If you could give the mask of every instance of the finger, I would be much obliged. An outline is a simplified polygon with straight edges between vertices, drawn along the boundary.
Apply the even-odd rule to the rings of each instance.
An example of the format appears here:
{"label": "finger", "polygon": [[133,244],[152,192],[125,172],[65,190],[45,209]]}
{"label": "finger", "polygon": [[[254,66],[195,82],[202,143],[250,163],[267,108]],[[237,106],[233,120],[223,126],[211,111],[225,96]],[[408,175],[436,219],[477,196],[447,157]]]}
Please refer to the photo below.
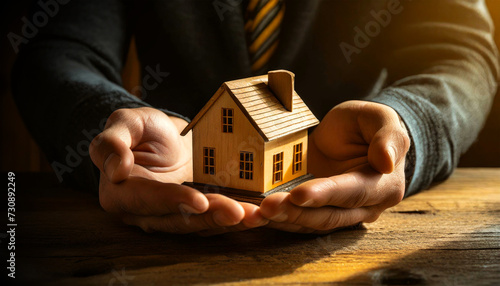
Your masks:
{"label": "finger", "polygon": [[184,213],[178,214],[172,214],[164,216],[150,216],[124,215],[123,220],[126,224],[139,226],[146,232],[158,231],[172,233],[190,233],[213,229],[221,229],[239,224],[243,218],[244,214],[243,208],[235,201],[221,195],[211,194],[206,196],[210,203],[209,211],[202,214],[188,214]]}
{"label": "finger", "polygon": [[379,205],[378,206],[386,208],[396,205],[403,199],[405,187],[404,164],[401,164],[396,167],[397,171],[390,174],[382,174],[376,171],[368,164],[364,164],[353,169],[346,173],[335,176],[310,180],[298,186],[290,191],[290,201],[297,206],[308,207],[315,207],[332,206],[344,208],[354,208]]}
{"label": "finger", "polygon": [[369,144],[368,153],[368,160],[374,169],[382,173],[392,173],[397,165],[404,159],[409,148],[410,142],[409,136],[404,124],[398,114],[390,107],[385,105],[374,103],[364,104],[363,112],[360,113],[359,120],[363,135]]}
{"label": "finger", "polygon": [[344,227],[354,225],[360,222],[371,222],[377,219],[379,214],[378,210],[374,207],[368,207],[349,209],[331,207],[311,208],[305,208],[296,206],[289,201],[290,194],[274,194],[264,199],[261,205],[261,211],[265,217],[274,222],[284,223],[298,225],[307,228],[323,231],[332,230],[340,227]]}
{"label": "finger", "polygon": [[343,161],[362,156],[366,156],[368,148],[368,143],[361,133],[357,118],[360,107],[353,103],[346,102],[337,106],[327,113],[324,118],[311,134],[310,139],[310,149],[317,149],[326,157],[330,159]]}
{"label": "finger", "polygon": [[314,179],[306,182],[298,186],[290,191],[290,201],[297,206],[308,207],[312,207],[333,206],[345,208],[357,208],[363,206],[369,206],[379,204],[385,197],[380,194],[378,189],[383,186],[379,183],[383,175],[373,170],[367,163],[347,173],[330,177]]}
{"label": "finger", "polygon": [[378,131],[373,138],[368,150],[368,160],[374,169],[382,173],[392,173],[397,165],[404,159],[409,148],[410,142],[408,134],[404,129],[400,127],[386,126]]}
{"label": "finger", "polygon": [[131,172],[134,162],[134,157],[131,148],[140,135],[140,128],[136,127],[137,123],[131,125],[128,122],[126,112],[118,110],[113,113],[108,119],[105,130],[94,138],[90,144],[89,151],[92,161],[110,181],[116,183],[125,180]]}
{"label": "finger", "polygon": [[155,216],[176,213],[202,213],[208,210],[209,206],[209,201],[205,195],[195,189],[182,185],[171,183],[164,183],[137,177],[131,177],[119,184],[114,184],[106,180],[101,179],[100,192],[99,194],[101,206],[107,211],[113,213],[128,213],[138,215],[151,215]]}
{"label": "finger", "polygon": [[234,200],[222,195],[218,194],[206,194],[206,196],[209,201],[209,213],[211,213],[214,220],[218,226],[230,226],[235,225],[242,221],[245,215],[245,211],[241,204]]}
{"label": "finger", "polygon": [[269,220],[263,216],[259,207],[253,204],[249,203],[240,202],[240,204],[243,208],[245,212],[245,215],[242,221],[242,223],[245,227],[249,228],[253,228],[263,226],[270,222],[269,221]]}
{"label": "finger", "polygon": [[247,230],[253,228],[260,227],[268,224],[270,221],[263,217],[258,206],[249,203],[239,202],[245,211],[245,215],[242,221],[238,224],[233,226],[216,229],[211,229],[198,232],[199,235],[204,236],[211,236],[229,232],[235,232]]}

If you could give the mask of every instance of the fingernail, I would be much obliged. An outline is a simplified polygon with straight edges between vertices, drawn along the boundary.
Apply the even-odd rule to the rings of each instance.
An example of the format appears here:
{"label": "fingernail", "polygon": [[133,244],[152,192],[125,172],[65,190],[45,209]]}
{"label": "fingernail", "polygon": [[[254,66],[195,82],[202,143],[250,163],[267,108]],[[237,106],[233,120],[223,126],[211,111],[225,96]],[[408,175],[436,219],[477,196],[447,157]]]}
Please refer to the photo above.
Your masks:
{"label": "fingernail", "polygon": [[227,217],[224,213],[220,211],[217,211],[213,213],[213,218],[216,223],[221,226],[227,226],[234,225],[235,223],[234,221]]}
{"label": "fingernail", "polygon": [[183,213],[196,214],[200,213],[201,212],[192,207],[183,203],[182,202],[179,206],[179,208]]}
{"label": "fingernail", "polygon": [[313,205],[313,201],[314,200],[310,199],[306,201],[299,206],[305,207],[309,207],[309,206]]}
{"label": "fingernail", "polygon": [[283,222],[287,220],[288,219],[288,215],[284,212],[280,213],[270,218],[271,221],[279,222]]}
{"label": "fingernail", "polygon": [[263,226],[268,224],[269,222],[269,220],[265,218],[260,218],[259,221],[258,221],[256,226]]}
{"label": "fingernail", "polygon": [[121,159],[117,154],[113,153],[108,156],[108,157],[105,161],[103,166],[104,172],[108,178],[108,179],[112,180],[114,173],[121,163]]}
{"label": "fingernail", "polygon": [[200,213],[205,212],[208,208],[208,202],[205,196],[200,194],[200,195],[194,197],[192,202],[191,204],[192,208],[197,212],[195,213]]}
{"label": "fingernail", "polygon": [[390,157],[393,164],[396,165],[396,151],[394,147],[393,146],[389,146],[388,148],[388,152]]}
{"label": "fingernail", "polygon": [[252,217],[256,217],[253,220],[254,223],[251,223],[251,227],[258,227],[266,225],[270,222],[269,221],[267,218],[263,217],[259,209],[257,207],[252,213],[247,216]]}

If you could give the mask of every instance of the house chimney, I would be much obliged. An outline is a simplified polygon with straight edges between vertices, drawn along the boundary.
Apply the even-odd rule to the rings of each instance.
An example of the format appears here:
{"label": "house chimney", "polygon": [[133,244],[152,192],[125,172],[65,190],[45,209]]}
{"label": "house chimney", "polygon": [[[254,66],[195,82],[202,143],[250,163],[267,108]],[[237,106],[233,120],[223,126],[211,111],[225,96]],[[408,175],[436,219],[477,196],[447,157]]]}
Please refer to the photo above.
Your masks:
{"label": "house chimney", "polygon": [[293,103],[294,83],[295,75],[291,72],[284,70],[277,70],[273,71],[268,71],[268,85],[271,90],[274,94],[288,111],[293,111]]}

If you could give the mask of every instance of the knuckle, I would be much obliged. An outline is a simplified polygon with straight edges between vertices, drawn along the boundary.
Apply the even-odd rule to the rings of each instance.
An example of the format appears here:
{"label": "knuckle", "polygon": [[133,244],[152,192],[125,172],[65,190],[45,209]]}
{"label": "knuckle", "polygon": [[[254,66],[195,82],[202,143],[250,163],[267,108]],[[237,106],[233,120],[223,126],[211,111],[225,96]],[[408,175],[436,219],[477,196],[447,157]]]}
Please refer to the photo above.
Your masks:
{"label": "knuckle", "polygon": [[114,110],[108,118],[107,122],[106,126],[107,125],[114,122],[119,121],[123,119],[128,117],[132,111],[130,109],[124,108]]}
{"label": "knuckle", "polygon": [[203,219],[202,219],[199,221],[201,230],[202,229],[208,229],[219,228],[222,227],[218,225],[215,221],[213,217],[213,215],[202,215]]}
{"label": "knuckle", "polygon": [[324,231],[333,229],[339,227],[342,221],[342,213],[340,212],[331,211],[327,217],[318,225],[316,229],[319,230]]}
{"label": "knuckle", "polygon": [[365,183],[360,176],[351,173],[350,177],[351,185],[356,186],[361,186],[356,188],[351,192],[349,194],[345,199],[342,205],[343,207],[352,209],[360,207],[365,205],[368,200],[368,194],[370,191],[368,184]]}
{"label": "knuckle", "polygon": [[[301,223],[301,219],[302,215],[297,213],[295,214],[292,213],[286,221],[286,223],[288,223],[296,225],[300,225]],[[290,211],[288,214],[290,215]]]}
{"label": "knuckle", "polygon": [[381,212],[377,210],[378,211],[372,211],[364,220],[364,222],[371,223],[376,221],[379,217],[381,213]]}
{"label": "knuckle", "polygon": [[361,201],[363,200],[358,197],[360,196],[358,196],[354,198],[352,197],[347,199],[343,205],[346,208],[352,209],[357,208],[363,205],[362,204]]}
{"label": "knuckle", "polygon": [[112,125],[121,123],[131,129],[138,128],[145,125],[144,118],[148,118],[142,110],[137,110],[129,108],[121,108],[123,109],[118,109],[113,112],[108,118],[106,123],[105,130]]}
{"label": "knuckle", "polygon": [[405,184],[404,179],[402,180],[396,180],[396,182],[394,182],[393,188],[393,192],[391,192],[389,197],[387,201],[388,203],[388,207],[391,207],[396,205],[400,203],[402,200],[404,196],[405,190]]}

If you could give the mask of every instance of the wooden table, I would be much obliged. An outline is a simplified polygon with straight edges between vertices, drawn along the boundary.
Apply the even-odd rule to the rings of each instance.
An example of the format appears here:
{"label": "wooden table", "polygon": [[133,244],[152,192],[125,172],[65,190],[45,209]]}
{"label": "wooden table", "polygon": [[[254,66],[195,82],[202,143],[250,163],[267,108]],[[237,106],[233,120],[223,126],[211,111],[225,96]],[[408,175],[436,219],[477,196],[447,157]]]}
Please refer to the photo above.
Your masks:
{"label": "wooden table", "polygon": [[[378,221],[353,230],[345,230],[324,236],[290,234],[267,229],[260,229],[206,238],[190,235],[147,234],[136,228],[124,226],[101,210],[96,197],[57,186],[45,176],[18,174],[17,182],[16,282],[28,282],[32,285],[48,284],[75,285],[141,285],[226,283],[231,284],[283,284],[340,282],[348,284],[403,285],[500,285],[500,169],[458,169],[448,181],[407,199],[384,213]],[[2,241],[2,253],[7,246]]]}

